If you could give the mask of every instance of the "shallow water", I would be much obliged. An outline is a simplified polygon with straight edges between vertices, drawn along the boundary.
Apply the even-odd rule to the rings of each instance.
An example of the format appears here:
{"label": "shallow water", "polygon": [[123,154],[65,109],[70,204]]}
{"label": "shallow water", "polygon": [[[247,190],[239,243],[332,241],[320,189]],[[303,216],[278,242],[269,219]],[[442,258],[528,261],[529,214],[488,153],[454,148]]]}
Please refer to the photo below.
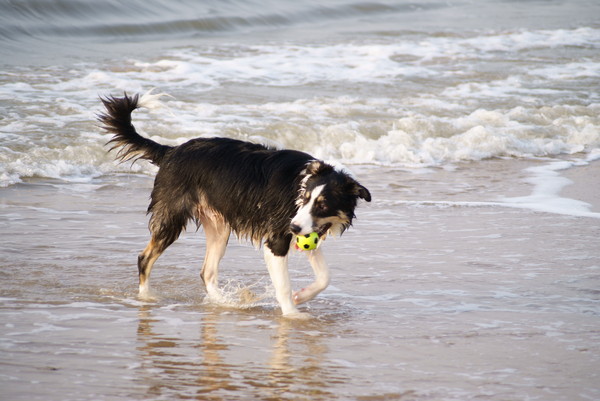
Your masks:
{"label": "shallow water", "polygon": [[[152,277],[154,302],[141,302],[136,299],[136,255],[148,237],[143,213],[152,180],[142,176],[115,176],[102,182],[81,185],[34,181],[4,189],[1,207],[9,226],[2,231],[2,364],[3,399],[295,399],[413,399],[417,400],[514,399],[574,400],[598,398],[599,331],[598,285],[600,266],[598,218],[566,216],[497,205],[497,194],[484,188],[502,188],[479,179],[482,165],[475,171],[469,166],[453,173],[466,186],[462,191],[450,185],[443,192],[437,170],[415,176],[413,171],[364,168],[358,173],[375,197],[372,205],[361,205],[355,227],[339,240],[329,239],[324,245],[333,274],[332,286],[303,309],[314,317],[306,322],[280,318],[260,252],[233,239],[223,262],[221,279],[233,304],[229,307],[207,304],[198,274],[202,258],[203,235],[190,230],[158,261]],[[310,268],[302,255],[295,254],[290,266],[296,288],[311,280]],[[490,171],[510,167],[511,161],[483,164]],[[446,199],[443,203],[422,200],[423,193]],[[508,196],[532,189],[524,181]],[[468,186],[480,188],[474,198]]]}
{"label": "shallow water", "polygon": [[[599,2],[590,0],[538,1],[333,1],[259,2],[249,1],[165,2],[44,1],[0,2],[0,399],[12,400],[247,400],[592,400],[600,398],[600,292],[600,196],[598,182],[600,147],[600,47]],[[328,239],[324,246],[332,272],[332,286],[303,308],[313,319],[299,322],[281,318],[259,249],[232,239],[222,265],[221,277],[230,305],[209,304],[198,276],[205,246],[202,232],[192,227],[158,261],[151,280],[153,301],[137,300],[136,257],[148,239],[146,209],[155,167],[143,162],[117,164],[105,145],[108,139],[95,120],[102,107],[97,96],[144,92],[153,87],[174,97],[164,97],[166,109],[134,113],[135,127],[155,140],[174,146],[196,136],[222,135],[293,148],[345,164],[373,194],[373,203],[359,205],[355,226],[340,239]],[[304,255],[296,254],[290,262],[293,283],[297,289],[313,279]]]}

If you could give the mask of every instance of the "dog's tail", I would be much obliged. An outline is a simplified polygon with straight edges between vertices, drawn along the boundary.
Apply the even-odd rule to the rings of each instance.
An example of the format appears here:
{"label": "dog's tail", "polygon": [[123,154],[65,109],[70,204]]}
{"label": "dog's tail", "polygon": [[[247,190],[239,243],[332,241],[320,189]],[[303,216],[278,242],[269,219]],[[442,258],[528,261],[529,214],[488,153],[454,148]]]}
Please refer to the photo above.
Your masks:
{"label": "dog's tail", "polygon": [[106,144],[112,144],[110,151],[118,149],[117,158],[122,161],[144,159],[151,161],[154,165],[160,165],[165,155],[172,147],[160,144],[138,134],[131,122],[131,115],[133,111],[140,107],[145,107],[152,108],[158,105],[158,98],[162,95],[152,95],[151,91],[139,98],[137,94],[131,97],[126,94],[121,98],[112,97],[100,98],[106,109],[106,113],[103,113],[98,116],[98,120],[103,124],[103,127],[107,132],[115,134],[112,139]]}

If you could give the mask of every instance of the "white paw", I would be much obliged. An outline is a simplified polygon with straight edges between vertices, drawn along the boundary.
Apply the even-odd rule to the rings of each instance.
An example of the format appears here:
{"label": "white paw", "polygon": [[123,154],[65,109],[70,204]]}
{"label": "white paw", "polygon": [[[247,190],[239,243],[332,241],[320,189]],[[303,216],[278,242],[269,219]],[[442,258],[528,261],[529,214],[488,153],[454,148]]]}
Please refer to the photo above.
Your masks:
{"label": "white paw", "polygon": [[308,301],[314,298],[314,294],[310,292],[306,287],[302,289],[294,292],[292,296],[293,301],[295,305],[299,305]]}
{"label": "white paw", "polygon": [[138,299],[143,302],[151,302],[156,301],[156,297],[152,294],[151,293],[148,286],[144,286],[140,286],[139,289],[138,295]]}
{"label": "white paw", "polygon": [[209,302],[220,305],[227,305],[231,303],[232,302],[229,302],[220,289],[216,288],[207,288],[207,298]]}
{"label": "white paw", "polygon": [[296,311],[297,312],[288,313],[283,315],[283,317],[287,319],[300,320],[308,320],[312,319],[312,315],[308,313]]}

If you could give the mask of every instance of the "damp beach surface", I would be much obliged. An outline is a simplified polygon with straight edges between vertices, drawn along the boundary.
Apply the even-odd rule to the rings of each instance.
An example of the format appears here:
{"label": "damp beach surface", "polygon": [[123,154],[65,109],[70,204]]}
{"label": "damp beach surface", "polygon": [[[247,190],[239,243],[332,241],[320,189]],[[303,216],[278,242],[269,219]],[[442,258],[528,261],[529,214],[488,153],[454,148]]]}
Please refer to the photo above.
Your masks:
{"label": "damp beach surface", "polygon": [[[58,6],[32,1],[0,3],[0,400],[8,400],[386,400],[600,400],[600,100],[598,81],[600,74],[600,2],[582,0],[543,2],[484,1],[427,1],[323,2],[194,1],[94,2],[64,1]],[[144,162],[117,164],[105,145],[110,138],[98,126],[99,96],[142,93],[152,88],[165,93],[163,110],[136,110],[132,120],[140,132],[158,142],[174,146],[197,136],[224,136],[301,150],[344,166],[371,191],[373,202],[358,204],[354,226],[340,238],[328,238],[322,245],[333,276],[329,289],[301,308],[313,318],[297,321],[281,317],[260,249],[232,237],[219,272],[228,303],[224,306],[208,302],[199,275],[205,247],[203,232],[192,224],[156,263],[151,279],[152,300],[137,298],[137,256],[149,240],[146,211],[156,167]],[[294,252],[289,261],[293,288],[305,287],[314,277],[303,252]]]}
{"label": "damp beach surface", "polygon": [[[332,271],[332,286],[302,309],[314,317],[307,322],[281,318],[260,251],[233,238],[221,266],[221,280],[231,305],[214,305],[206,300],[199,276],[204,240],[201,231],[190,230],[158,261],[151,280],[155,300],[143,302],[136,298],[136,256],[148,237],[144,212],[152,179],[144,177],[116,176],[101,184],[67,185],[35,180],[4,189],[1,207],[7,223],[2,234],[1,376],[3,400],[242,399],[403,399],[426,400],[505,399],[584,400],[597,398],[599,357],[598,284],[600,262],[598,217],[539,212],[499,201],[503,180],[492,183],[480,177],[512,169],[510,160],[461,167],[452,173],[463,188],[443,183],[444,170],[416,173],[400,169],[358,168],[359,177],[371,187],[374,203],[358,207],[356,225],[340,239],[328,238],[323,245]],[[291,276],[296,289],[313,279],[304,255],[297,251],[291,259]],[[502,195],[525,196],[532,188],[523,182]],[[590,196],[599,200],[597,188],[586,188]]]}

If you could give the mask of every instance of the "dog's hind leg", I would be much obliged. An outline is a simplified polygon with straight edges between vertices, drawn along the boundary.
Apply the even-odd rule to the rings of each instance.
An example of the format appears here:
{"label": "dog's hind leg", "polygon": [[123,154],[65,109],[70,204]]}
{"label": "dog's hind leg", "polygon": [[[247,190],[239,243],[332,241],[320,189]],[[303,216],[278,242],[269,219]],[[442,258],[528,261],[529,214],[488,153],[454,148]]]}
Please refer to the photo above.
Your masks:
{"label": "dog's hind leg", "polygon": [[159,208],[151,217],[149,227],[152,235],[151,239],[146,247],[138,256],[139,290],[139,296],[143,298],[148,296],[149,286],[149,279],[152,268],[155,262],[160,256],[179,236],[185,225],[186,219],[184,215],[180,214],[175,214],[168,210]]}
{"label": "dog's hind leg", "polygon": [[159,244],[160,242],[152,238],[144,250],[139,254],[138,259],[139,287],[139,296],[143,298],[148,297],[149,285],[149,279],[150,273],[155,262],[164,250]]}
{"label": "dog's hind leg", "polygon": [[202,211],[200,214],[200,220],[204,228],[206,240],[206,252],[202,269],[200,275],[205,285],[209,298],[218,301],[223,301],[221,293],[218,286],[218,270],[219,264],[225,252],[228,243],[231,230],[224,220],[222,216],[213,212]]}
{"label": "dog's hind leg", "polygon": [[306,302],[312,299],[329,286],[330,278],[329,270],[323,255],[321,249],[317,249],[311,252],[307,252],[309,261],[315,274],[315,281],[305,288],[295,292],[293,295],[293,300],[296,305]]}

